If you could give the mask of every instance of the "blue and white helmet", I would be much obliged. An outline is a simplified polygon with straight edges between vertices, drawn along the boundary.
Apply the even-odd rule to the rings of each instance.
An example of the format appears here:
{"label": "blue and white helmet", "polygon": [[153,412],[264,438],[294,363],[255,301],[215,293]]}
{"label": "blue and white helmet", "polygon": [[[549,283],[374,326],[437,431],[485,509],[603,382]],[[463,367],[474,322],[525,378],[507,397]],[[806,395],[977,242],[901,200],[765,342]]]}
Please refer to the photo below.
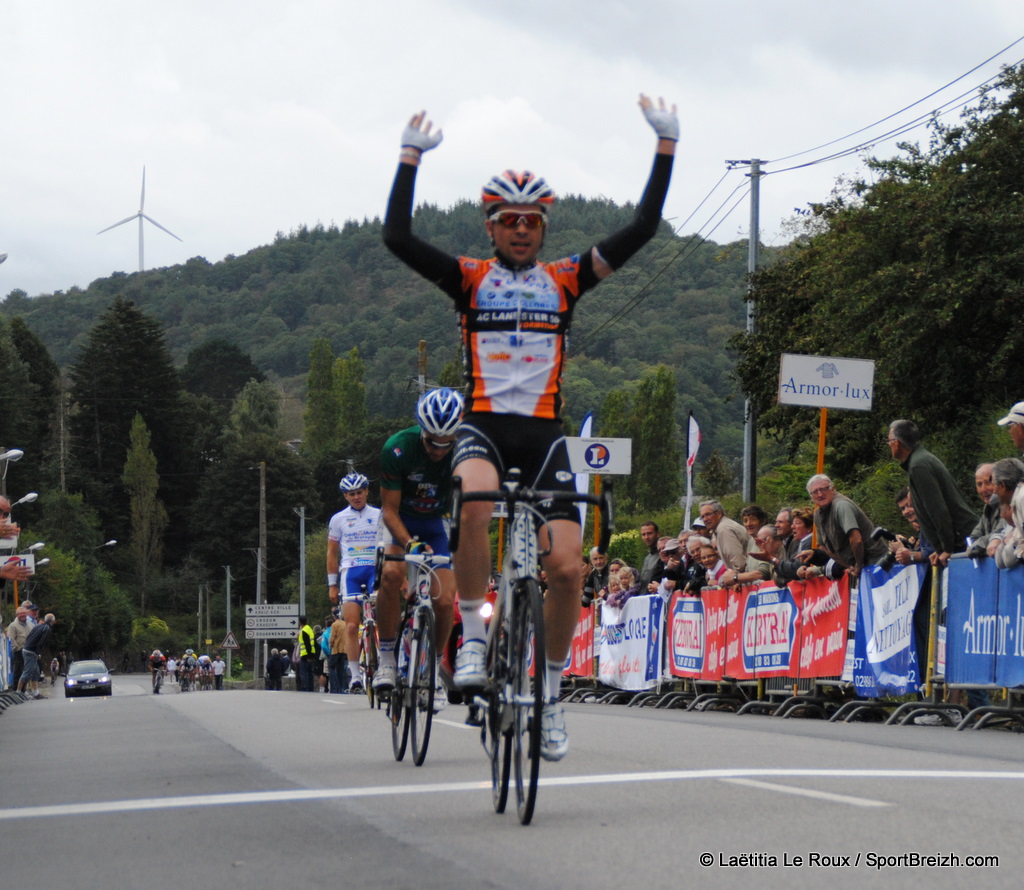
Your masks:
{"label": "blue and white helmet", "polygon": [[415,414],[417,422],[426,433],[433,436],[447,437],[454,434],[460,422],[463,409],[463,398],[458,391],[445,387],[432,390],[421,396],[417,403]]}
{"label": "blue and white helmet", "polygon": [[339,481],[339,490],[346,493],[357,491],[368,487],[368,480],[365,475],[353,472],[348,474]]}

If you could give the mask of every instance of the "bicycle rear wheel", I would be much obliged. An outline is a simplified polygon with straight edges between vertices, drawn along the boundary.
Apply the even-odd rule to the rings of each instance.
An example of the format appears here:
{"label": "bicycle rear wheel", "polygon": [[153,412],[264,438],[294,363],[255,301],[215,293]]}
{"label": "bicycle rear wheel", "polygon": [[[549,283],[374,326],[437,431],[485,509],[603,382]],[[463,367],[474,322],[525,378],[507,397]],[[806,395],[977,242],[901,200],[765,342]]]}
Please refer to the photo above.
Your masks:
{"label": "bicycle rear wheel", "polygon": [[427,606],[422,606],[417,609],[418,627],[413,637],[409,671],[409,684],[411,695],[408,705],[411,728],[413,761],[416,766],[422,766],[426,755],[431,731],[436,678],[436,666],[433,610]]}
{"label": "bicycle rear wheel", "polygon": [[[546,669],[543,618],[543,601],[538,584],[533,578],[518,581],[512,598],[511,653],[509,668],[509,685],[513,691],[512,708],[512,741],[517,811],[521,824],[526,825],[531,821],[536,799],[540,759],[541,716],[543,705],[544,673]],[[532,664],[535,675],[531,686],[530,669]]]}
{"label": "bicycle rear wheel", "polygon": [[360,651],[360,661],[364,670],[364,690],[368,698],[370,708],[380,707],[380,702],[373,689],[373,680],[378,667],[379,661],[375,628],[364,628],[361,638]]}
{"label": "bicycle rear wheel", "polygon": [[495,614],[492,618],[494,633],[490,635],[487,657],[488,673],[490,680],[488,691],[489,698],[486,718],[486,732],[489,745],[487,752],[491,761],[492,787],[492,802],[496,813],[504,813],[507,802],[511,768],[512,740],[510,731],[511,715],[503,699],[508,673],[508,626],[503,614]]}

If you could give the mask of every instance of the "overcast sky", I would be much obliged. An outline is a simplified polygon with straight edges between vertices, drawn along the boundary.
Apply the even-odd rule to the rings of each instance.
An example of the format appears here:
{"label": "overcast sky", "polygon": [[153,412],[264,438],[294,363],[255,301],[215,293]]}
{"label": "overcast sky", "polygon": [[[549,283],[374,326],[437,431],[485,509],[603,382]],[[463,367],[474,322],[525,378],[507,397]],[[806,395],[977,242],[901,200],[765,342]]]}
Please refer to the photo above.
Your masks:
{"label": "overcast sky", "polygon": [[[146,225],[146,268],[174,265],[200,255],[213,262],[270,242],[278,231],[382,215],[394,170],[402,125],[420,107],[444,128],[445,140],[422,166],[416,198],[445,206],[476,195],[489,175],[507,167],[534,169],[559,191],[635,202],[646,179],[655,140],[635,104],[640,91],[678,103],[683,133],[665,213],[684,234],[700,230],[720,243],[747,237],[749,218],[742,171],[730,172],[699,211],[732,160],[768,159],[761,195],[762,240],[784,241],[780,223],[796,209],[826,198],[838,176],[855,176],[862,166],[856,156],[784,173],[787,168],[856,144],[951,100],[1024,57],[1024,42],[1000,52],[1024,35],[1024,4],[1017,0],[764,0],[715,3],[710,0],[523,0],[505,5],[463,0],[347,2],[343,0],[181,0],[141,3],[136,0],[5,0],[0,28],[3,139],[0,143],[0,251],[10,255],[0,269],[0,298],[19,287],[31,295],[86,286],[97,278],[138,268],[138,229],[135,221],[100,235],[100,230],[138,212],[143,166],[147,169],[145,212],[183,240]],[[998,57],[908,112],[833,146],[782,160],[860,130],[924,98],[998,53]],[[891,140],[873,149],[881,157],[896,152]],[[733,214],[712,217],[723,203]],[[904,139],[926,139],[922,128]]]}

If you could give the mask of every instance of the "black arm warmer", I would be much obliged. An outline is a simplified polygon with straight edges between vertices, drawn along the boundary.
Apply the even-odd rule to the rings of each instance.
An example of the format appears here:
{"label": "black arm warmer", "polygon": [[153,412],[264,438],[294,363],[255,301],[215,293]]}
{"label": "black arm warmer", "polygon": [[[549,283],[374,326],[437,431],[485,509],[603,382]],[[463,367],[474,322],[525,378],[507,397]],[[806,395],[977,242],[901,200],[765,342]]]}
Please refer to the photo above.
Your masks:
{"label": "black arm warmer", "polygon": [[655,158],[651,173],[633,221],[628,225],[605,238],[597,245],[597,249],[603,259],[614,269],[618,269],[654,236],[660,223],[662,210],[670,181],[674,157],[670,155],[658,153]]}
{"label": "black arm warmer", "polygon": [[398,168],[389,199],[383,230],[383,239],[386,247],[400,259],[425,278],[436,283],[446,276],[458,271],[458,260],[413,235],[411,226],[414,190],[417,169],[415,165],[400,163]]}

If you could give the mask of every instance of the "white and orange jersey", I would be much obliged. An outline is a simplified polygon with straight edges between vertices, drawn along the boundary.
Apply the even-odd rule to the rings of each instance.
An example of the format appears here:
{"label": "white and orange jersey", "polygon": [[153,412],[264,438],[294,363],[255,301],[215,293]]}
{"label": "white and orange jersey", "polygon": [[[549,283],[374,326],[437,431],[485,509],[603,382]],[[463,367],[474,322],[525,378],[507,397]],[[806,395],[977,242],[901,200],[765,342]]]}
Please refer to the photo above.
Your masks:
{"label": "white and orange jersey", "polygon": [[575,305],[581,294],[579,256],[519,270],[504,267],[496,259],[482,260],[460,257],[461,285],[458,293],[452,293],[460,316],[465,364],[470,383],[465,412],[513,414],[546,419],[558,419],[561,405],[560,392],[565,359],[566,337]]}

